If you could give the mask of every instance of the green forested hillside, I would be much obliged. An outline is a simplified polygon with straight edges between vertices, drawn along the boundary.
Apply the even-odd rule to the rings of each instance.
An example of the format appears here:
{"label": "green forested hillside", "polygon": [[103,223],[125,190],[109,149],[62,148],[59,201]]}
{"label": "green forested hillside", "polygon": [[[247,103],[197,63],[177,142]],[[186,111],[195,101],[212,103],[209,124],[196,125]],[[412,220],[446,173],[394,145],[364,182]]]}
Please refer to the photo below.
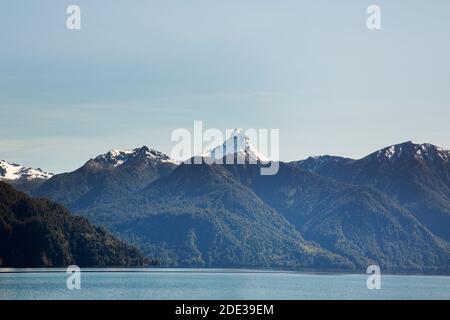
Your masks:
{"label": "green forested hillside", "polygon": [[354,266],[348,259],[323,249],[319,246],[304,240],[300,234],[283,216],[266,204],[251,191],[240,183],[221,166],[195,165],[182,164],[166,177],[160,179],[138,194],[124,201],[107,206],[102,206],[83,213],[95,221],[106,226],[125,239],[135,242],[149,256],[157,255],[162,259],[162,263],[173,266],[236,267],[315,268],[334,270],[353,270]]}
{"label": "green forested hillside", "polygon": [[147,264],[148,260],[135,248],[125,243],[103,229],[90,224],[86,218],[73,216],[63,207],[47,200],[39,199],[33,199],[15,190],[7,184],[0,182],[0,266],[5,267],[62,267],[75,264],[81,267],[134,266],[142,266]]}

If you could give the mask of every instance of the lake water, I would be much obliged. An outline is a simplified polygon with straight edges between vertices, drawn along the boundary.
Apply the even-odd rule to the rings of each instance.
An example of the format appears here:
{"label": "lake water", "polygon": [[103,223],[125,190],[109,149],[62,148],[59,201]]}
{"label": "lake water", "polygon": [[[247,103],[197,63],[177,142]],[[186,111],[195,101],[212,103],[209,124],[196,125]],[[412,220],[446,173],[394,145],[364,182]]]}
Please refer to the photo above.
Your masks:
{"label": "lake water", "polygon": [[68,275],[63,271],[56,272],[55,270],[18,272],[0,272],[0,299],[165,299],[173,300],[180,299],[327,299],[443,299],[450,300],[450,276],[381,275],[381,290],[368,290],[366,284],[367,274],[321,274],[269,271],[218,269],[174,269],[126,270],[86,270],[81,272],[81,290],[68,290],[66,284]]}

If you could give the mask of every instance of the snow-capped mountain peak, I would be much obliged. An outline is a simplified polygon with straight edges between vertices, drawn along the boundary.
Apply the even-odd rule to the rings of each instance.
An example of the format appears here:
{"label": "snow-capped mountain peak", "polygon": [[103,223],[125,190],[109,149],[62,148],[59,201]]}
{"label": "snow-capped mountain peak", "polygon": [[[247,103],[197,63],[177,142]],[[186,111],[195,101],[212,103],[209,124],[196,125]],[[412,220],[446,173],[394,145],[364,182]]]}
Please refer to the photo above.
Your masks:
{"label": "snow-capped mountain peak", "polygon": [[113,149],[106,153],[98,156],[89,162],[98,166],[107,167],[111,168],[120,166],[132,159],[138,158],[138,157],[155,160],[160,162],[178,164],[176,160],[171,159],[170,157],[163,153],[153,149],[148,148],[147,146],[143,146],[143,147],[130,150],[125,150]]}
{"label": "snow-capped mountain peak", "polygon": [[29,180],[36,179],[50,179],[53,175],[52,173],[48,173],[43,171],[39,168],[37,169],[25,167],[24,166],[12,163],[9,163],[3,160],[0,160],[0,180],[12,180],[25,179]]}
{"label": "snow-capped mountain peak", "polygon": [[149,149],[149,148],[145,146],[141,148],[139,152],[149,159],[154,159],[159,161],[165,163],[179,164],[179,162],[173,159],[172,159],[167,155],[161,152],[154,149]]}
{"label": "snow-capped mountain peak", "polygon": [[113,149],[106,153],[107,154],[100,155],[95,158],[96,162],[100,162],[106,164],[107,164],[113,167],[119,166],[125,162],[133,155],[133,151],[125,150]]}
{"label": "snow-capped mountain peak", "polygon": [[375,152],[377,159],[381,160],[385,159],[386,160],[394,161],[394,160],[406,157],[409,158],[414,158],[418,160],[434,160],[438,159],[445,160],[450,160],[450,153],[449,151],[431,144],[429,143],[416,143],[412,141],[408,141],[403,143],[390,146]]}
{"label": "snow-capped mountain peak", "polygon": [[231,154],[235,154],[239,157],[244,157],[251,160],[265,162],[269,161],[268,158],[258,151],[256,147],[251,143],[249,137],[244,129],[235,129],[224,143],[214,148],[203,153],[203,157],[209,157],[215,159],[220,159],[227,155]]}

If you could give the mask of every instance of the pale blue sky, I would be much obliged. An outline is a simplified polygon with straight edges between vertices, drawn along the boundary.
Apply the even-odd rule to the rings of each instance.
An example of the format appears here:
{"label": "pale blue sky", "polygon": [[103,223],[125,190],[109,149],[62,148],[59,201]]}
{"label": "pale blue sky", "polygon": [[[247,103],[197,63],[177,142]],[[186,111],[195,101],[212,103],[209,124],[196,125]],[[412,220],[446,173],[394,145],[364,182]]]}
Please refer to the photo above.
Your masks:
{"label": "pale blue sky", "polygon": [[[333,154],[358,158],[384,146],[409,140],[433,143],[450,149],[450,0],[425,1],[401,0],[392,1],[334,0],[285,1],[263,0],[122,1],[90,0],[55,1],[51,0],[0,0],[0,159],[57,172],[75,170],[88,159],[113,148],[132,148],[144,144],[168,153],[174,144],[169,140],[172,130],[180,127],[192,129],[194,120],[203,120],[205,128],[280,128],[281,160],[292,160],[320,154]],[[82,30],[70,31],[65,28],[66,6],[77,3],[82,9]],[[382,31],[372,32],[366,29],[366,7],[376,3],[382,8]]]}

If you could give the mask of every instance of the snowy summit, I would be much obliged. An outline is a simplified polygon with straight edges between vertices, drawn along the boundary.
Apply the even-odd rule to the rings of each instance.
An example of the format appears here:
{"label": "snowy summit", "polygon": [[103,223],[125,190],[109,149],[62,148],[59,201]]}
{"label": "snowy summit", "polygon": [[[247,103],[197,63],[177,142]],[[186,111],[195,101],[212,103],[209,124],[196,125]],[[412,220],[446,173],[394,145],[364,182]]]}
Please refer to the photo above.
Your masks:
{"label": "snowy summit", "polygon": [[429,143],[424,143],[420,144],[412,141],[390,146],[386,148],[380,150],[375,153],[376,157],[380,160],[385,160],[394,161],[405,157],[408,158],[414,158],[418,160],[431,160],[431,161],[439,159],[448,161],[450,158],[450,153],[449,151],[431,144]]}
{"label": "snowy summit", "polygon": [[170,157],[163,153],[153,149],[149,149],[147,146],[143,146],[143,147],[130,150],[125,150],[113,149],[107,153],[100,155],[93,159],[89,161],[93,165],[110,168],[118,167],[131,160],[132,159],[140,158],[142,159],[153,160],[164,163],[168,163],[179,164],[176,160],[171,159]]}
{"label": "snowy summit", "polygon": [[257,162],[257,161],[264,162],[264,163],[269,161],[267,157],[260,153],[255,146],[251,144],[249,136],[246,133],[244,129],[234,129],[234,130],[228,139],[220,145],[210,150],[203,153],[203,157],[207,157],[215,159],[221,159],[225,156],[231,154],[235,154],[238,158],[242,158]]}
{"label": "snowy summit", "polygon": [[0,160],[0,180],[12,180],[25,179],[29,180],[36,179],[50,179],[53,175],[52,173],[48,173],[43,171],[39,168],[37,169],[25,167],[17,164],[7,162],[3,160]]}

